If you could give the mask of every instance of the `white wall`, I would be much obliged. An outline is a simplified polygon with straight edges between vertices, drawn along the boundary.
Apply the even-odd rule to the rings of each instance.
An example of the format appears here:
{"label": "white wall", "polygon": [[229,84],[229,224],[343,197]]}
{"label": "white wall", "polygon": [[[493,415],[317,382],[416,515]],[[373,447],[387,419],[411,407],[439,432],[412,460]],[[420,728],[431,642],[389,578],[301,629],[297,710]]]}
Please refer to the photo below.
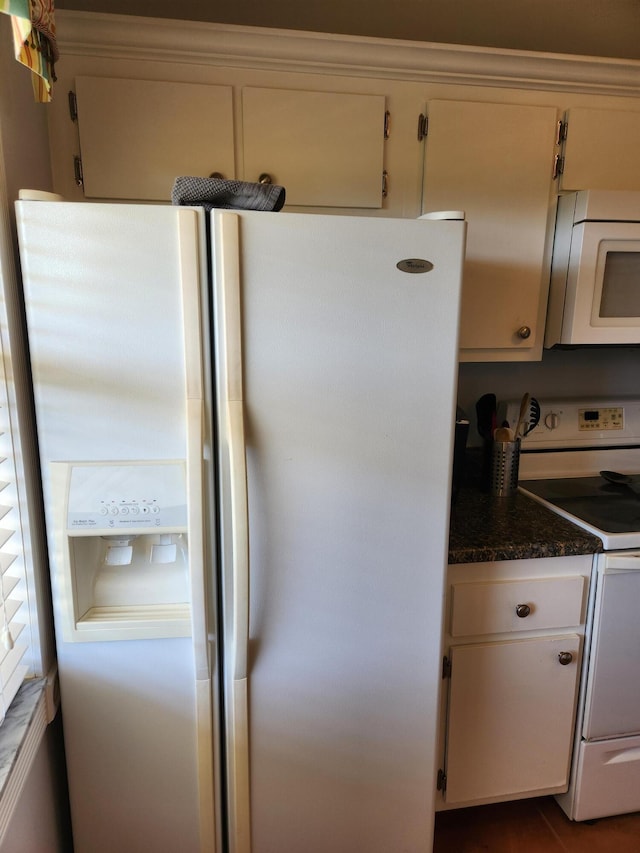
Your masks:
{"label": "white wall", "polygon": [[500,363],[461,364],[459,368],[458,402],[471,419],[469,445],[479,445],[481,441],[475,427],[475,402],[483,393],[496,393],[498,400],[520,399],[526,390],[539,399],[558,397],[599,396],[612,395],[640,397],[640,347],[619,348],[597,347],[588,349],[566,350],[544,350],[542,362],[510,364]]}
{"label": "white wall", "polygon": [[177,5],[171,0],[56,0],[56,8],[65,9],[206,21],[221,23],[318,31],[389,38],[601,56],[640,59],[640,3],[636,0],[499,0],[324,0],[320,2],[304,2],[300,0],[230,0],[225,3],[213,3],[208,0],[183,0]]}

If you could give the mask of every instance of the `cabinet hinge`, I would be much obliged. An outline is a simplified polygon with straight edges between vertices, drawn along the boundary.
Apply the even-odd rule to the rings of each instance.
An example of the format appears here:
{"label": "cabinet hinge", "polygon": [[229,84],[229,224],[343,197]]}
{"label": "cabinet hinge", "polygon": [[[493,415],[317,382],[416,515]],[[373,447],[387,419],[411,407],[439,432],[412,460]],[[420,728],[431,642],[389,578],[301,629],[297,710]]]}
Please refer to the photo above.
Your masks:
{"label": "cabinet hinge", "polygon": [[388,196],[389,183],[388,180],[388,173],[385,169],[382,174],[382,197],[385,198]]}
{"label": "cabinet hinge", "polygon": [[556,145],[559,145],[566,140],[567,136],[568,126],[567,122],[563,120],[559,120],[557,123]]}
{"label": "cabinet hinge", "polygon": [[73,161],[74,165],[74,172],[75,182],[77,186],[82,187],[84,183],[83,176],[82,161],[80,155],[74,155]]}
{"label": "cabinet hinge", "polygon": [[385,111],[384,120],[384,133],[383,135],[385,140],[389,139],[390,135],[390,122],[391,120],[389,111]]}
{"label": "cabinet hinge", "polygon": [[552,176],[553,180],[558,179],[560,175],[562,175],[564,167],[564,157],[557,153],[554,157],[553,171]]}
{"label": "cabinet hinge", "polygon": [[437,790],[444,792],[446,792],[447,777],[443,769],[439,769],[437,776]]}
{"label": "cabinet hinge", "polygon": [[72,91],[68,91],[68,105],[69,109],[70,117],[73,122],[77,121],[78,116],[77,105],[77,101],[76,94]]}
{"label": "cabinet hinge", "polygon": [[450,678],[451,676],[452,667],[451,660],[445,656],[442,663],[442,679]]}
{"label": "cabinet hinge", "polygon": [[428,130],[428,118],[425,114],[420,114],[418,120],[417,137],[418,141],[422,141],[427,136]]}

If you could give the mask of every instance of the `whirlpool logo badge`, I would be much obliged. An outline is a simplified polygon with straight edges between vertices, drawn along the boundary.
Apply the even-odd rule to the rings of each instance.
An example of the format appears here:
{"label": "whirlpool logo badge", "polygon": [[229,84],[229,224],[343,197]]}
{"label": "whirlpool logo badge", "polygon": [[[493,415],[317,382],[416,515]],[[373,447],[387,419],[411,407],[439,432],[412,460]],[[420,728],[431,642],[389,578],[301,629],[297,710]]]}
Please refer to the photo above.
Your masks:
{"label": "whirlpool logo badge", "polygon": [[428,260],[417,258],[410,258],[399,261],[396,265],[399,270],[403,272],[414,274],[426,273],[433,269],[433,264]]}

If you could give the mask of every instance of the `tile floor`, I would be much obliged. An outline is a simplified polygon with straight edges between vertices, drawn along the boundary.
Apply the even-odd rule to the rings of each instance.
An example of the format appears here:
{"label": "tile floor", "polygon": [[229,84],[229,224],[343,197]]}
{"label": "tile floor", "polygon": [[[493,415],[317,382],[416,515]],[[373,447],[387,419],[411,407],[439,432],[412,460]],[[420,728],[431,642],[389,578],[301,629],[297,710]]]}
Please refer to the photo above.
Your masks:
{"label": "tile floor", "polygon": [[546,797],[437,813],[434,853],[640,853],[640,813],[605,818],[589,823],[578,823],[569,820],[552,797]]}

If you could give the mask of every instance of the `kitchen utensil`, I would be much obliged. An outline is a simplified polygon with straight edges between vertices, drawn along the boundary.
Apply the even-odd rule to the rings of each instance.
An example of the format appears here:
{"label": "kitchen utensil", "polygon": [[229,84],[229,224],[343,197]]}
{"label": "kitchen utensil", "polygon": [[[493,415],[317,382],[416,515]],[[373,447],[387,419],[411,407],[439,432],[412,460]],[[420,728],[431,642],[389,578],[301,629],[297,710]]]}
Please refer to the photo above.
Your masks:
{"label": "kitchen utensil", "polygon": [[495,394],[488,393],[481,396],[476,403],[477,426],[478,432],[483,441],[480,476],[480,485],[482,490],[488,491],[491,477],[491,459],[493,440],[493,432],[496,426],[497,414],[497,400]]}
{"label": "kitchen utensil", "polygon": [[461,410],[458,410],[455,424],[454,441],[454,450],[452,470],[452,493],[451,495],[452,503],[456,501],[461,486],[464,481],[466,469],[466,450],[469,428],[469,421]]}
{"label": "kitchen utensil", "polygon": [[530,403],[530,395],[528,392],[523,395],[521,403],[518,417],[514,431],[514,435],[517,439],[520,434],[520,428],[524,420],[526,414],[528,410]]}
{"label": "kitchen utensil", "polygon": [[510,428],[506,427],[498,427],[494,432],[494,441],[499,442],[505,442],[514,441],[515,436],[513,432]]}
{"label": "kitchen utensil", "polygon": [[534,397],[530,398],[529,412],[527,424],[523,432],[523,437],[527,436],[539,423],[541,415],[541,409],[539,401]]}
{"label": "kitchen utensil", "polygon": [[487,441],[492,440],[497,414],[497,403],[496,394],[488,393],[481,396],[476,403],[477,427],[480,437]]}
{"label": "kitchen utensil", "polygon": [[636,477],[631,477],[621,473],[605,470],[599,472],[604,479],[616,485],[627,487],[632,491],[640,498],[640,478]]}

